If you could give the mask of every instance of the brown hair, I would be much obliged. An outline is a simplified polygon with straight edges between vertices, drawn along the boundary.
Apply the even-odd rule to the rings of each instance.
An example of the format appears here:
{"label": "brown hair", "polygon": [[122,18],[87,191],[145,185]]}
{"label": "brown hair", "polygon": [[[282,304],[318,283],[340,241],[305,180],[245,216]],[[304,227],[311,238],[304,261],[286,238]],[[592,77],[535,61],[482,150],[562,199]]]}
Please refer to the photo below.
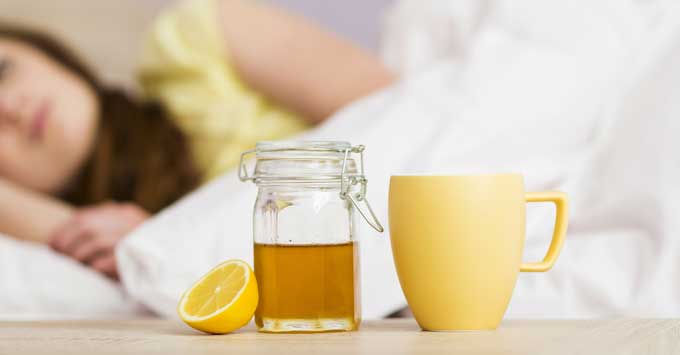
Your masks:
{"label": "brown hair", "polygon": [[29,45],[41,51],[84,80],[95,92],[99,102],[100,110],[99,128],[92,153],[77,175],[61,195],[63,199],[75,205],[87,205],[111,200],[133,202],[151,212],[156,212],[172,203],[199,185],[200,176],[195,166],[186,137],[170,119],[166,110],[159,103],[138,101],[121,90],[110,88],[102,84],[83,62],[69,50],[52,38],[44,34],[14,27],[4,27],[0,25],[0,37],[12,39]]}

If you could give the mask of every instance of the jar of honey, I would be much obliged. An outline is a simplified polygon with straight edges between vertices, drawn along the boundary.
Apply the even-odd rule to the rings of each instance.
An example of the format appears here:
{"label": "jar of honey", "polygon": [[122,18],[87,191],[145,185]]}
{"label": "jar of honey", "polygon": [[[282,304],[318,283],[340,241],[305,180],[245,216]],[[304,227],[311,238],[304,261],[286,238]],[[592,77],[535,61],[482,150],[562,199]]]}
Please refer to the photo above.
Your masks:
{"label": "jar of honey", "polygon": [[[357,212],[378,231],[382,232],[383,228],[366,200],[366,180],[363,167],[363,146],[351,146],[348,142],[259,142],[255,149],[242,153],[239,176],[242,181],[253,181],[259,187],[253,217],[254,251],[254,263],[260,298],[255,317],[258,330],[265,332],[304,332],[349,331],[358,329],[360,323],[359,246],[355,230]],[[255,170],[249,174],[245,157],[255,153]],[[360,158],[359,163],[354,159],[357,154]]]}

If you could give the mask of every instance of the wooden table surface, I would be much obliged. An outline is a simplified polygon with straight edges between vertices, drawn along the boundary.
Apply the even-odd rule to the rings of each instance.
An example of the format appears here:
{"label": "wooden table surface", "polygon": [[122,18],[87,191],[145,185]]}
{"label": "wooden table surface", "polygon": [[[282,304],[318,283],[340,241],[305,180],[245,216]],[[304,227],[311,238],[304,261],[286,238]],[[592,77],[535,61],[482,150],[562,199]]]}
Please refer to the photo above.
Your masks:
{"label": "wooden table surface", "polygon": [[305,334],[269,334],[257,333],[252,325],[229,335],[206,335],[196,332],[177,322],[160,320],[0,322],[0,354],[17,355],[44,354],[289,354],[503,354],[637,354],[680,354],[680,320],[638,319],[588,320],[505,321],[497,331],[463,332],[423,332],[412,319],[363,322],[361,331],[346,333]]}

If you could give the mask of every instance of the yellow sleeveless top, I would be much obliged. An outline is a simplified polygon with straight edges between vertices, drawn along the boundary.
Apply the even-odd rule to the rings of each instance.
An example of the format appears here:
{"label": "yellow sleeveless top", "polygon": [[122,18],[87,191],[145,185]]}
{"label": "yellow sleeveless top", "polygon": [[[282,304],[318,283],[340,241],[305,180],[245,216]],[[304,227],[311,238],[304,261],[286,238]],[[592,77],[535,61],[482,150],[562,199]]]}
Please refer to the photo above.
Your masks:
{"label": "yellow sleeveless top", "polygon": [[309,126],[303,120],[271,102],[244,84],[230,63],[219,27],[217,0],[185,0],[163,12],[155,21],[145,43],[139,73],[140,83],[146,96],[162,102],[189,139],[197,165],[202,171],[206,181],[236,166],[241,152],[253,148],[257,141],[280,139],[303,131]]}

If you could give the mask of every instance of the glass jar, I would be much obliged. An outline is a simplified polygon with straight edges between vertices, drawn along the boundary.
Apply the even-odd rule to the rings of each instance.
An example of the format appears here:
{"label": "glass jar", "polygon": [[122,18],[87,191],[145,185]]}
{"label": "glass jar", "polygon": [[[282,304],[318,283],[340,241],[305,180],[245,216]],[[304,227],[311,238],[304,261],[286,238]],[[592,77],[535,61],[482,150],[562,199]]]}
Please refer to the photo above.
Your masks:
{"label": "glass jar", "polygon": [[[253,181],[259,186],[253,217],[254,249],[254,263],[260,298],[255,317],[258,330],[266,332],[303,332],[348,331],[358,329],[360,321],[360,300],[358,246],[354,227],[356,210],[378,231],[384,230],[365,199],[367,181],[363,173],[363,146],[352,147],[348,142],[259,142],[255,149],[242,154],[238,177],[243,181]],[[244,158],[251,153],[257,154],[253,174],[248,173]],[[351,154],[361,154],[359,166]]]}

